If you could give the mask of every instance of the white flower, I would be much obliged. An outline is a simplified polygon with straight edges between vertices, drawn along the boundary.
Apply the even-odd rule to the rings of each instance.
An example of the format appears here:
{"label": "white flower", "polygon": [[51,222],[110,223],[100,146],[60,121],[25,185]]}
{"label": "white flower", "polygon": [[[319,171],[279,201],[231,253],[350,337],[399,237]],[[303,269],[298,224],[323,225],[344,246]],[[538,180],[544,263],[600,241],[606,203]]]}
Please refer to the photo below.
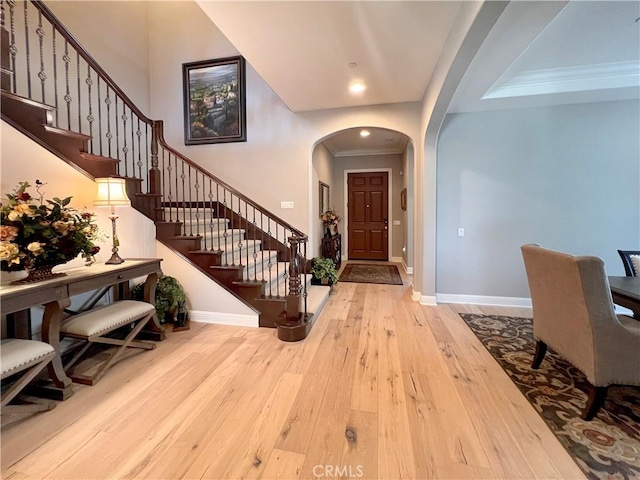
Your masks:
{"label": "white flower", "polygon": [[42,244],[38,242],[32,242],[27,245],[27,249],[31,252],[36,256],[43,252]]}
{"label": "white flower", "polygon": [[12,265],[14,263],[19,264],[20,262],[19,253],[19,249],[17,245],[9,242],[0,242],[0,260],[5,261]]}

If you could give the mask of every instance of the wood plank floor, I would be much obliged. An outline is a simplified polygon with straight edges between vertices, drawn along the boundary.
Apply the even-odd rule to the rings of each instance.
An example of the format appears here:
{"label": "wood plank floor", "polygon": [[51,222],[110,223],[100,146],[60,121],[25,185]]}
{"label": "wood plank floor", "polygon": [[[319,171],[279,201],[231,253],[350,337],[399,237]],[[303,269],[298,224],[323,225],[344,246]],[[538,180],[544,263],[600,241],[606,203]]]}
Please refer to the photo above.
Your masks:
{"label": "wood plank floor", "polygon": [[457,315],[458,311],[530,316],[529,310],[452,305],[425,307],[411,300],[410,285],[400,286],[342,283],[336,286],[308,339],[292,345],[278,341],[275,330],[242,328],[194,323],[189,331],[172,334],[154,350],[137,353],[116,364],[95,387],[75,386],[76,394],[52,411],[26,418],[3,417],[1,440],[2,479],[175,479],[188,478],[227,479],[250,478],[283,479],[345,478],[418,479],[486,479],[547,478],[580,479],[584,476],[519,391]]}

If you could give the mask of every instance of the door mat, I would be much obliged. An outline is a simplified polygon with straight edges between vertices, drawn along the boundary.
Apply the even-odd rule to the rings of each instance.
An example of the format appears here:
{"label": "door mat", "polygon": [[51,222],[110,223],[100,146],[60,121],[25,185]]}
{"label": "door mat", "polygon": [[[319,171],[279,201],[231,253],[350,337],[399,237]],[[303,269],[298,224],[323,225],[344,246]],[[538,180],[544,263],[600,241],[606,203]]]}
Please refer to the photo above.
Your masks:
{"label": "door mat", "polygon": [[396,265],[390,265],[364,264],[348,263],[343,270],[339,278],[339,282],[364,283],[402,285],[403,283],[400,274]]}
{"label": "door mat", "polygon": [[472,314],[459,314],[466,323],[539,414],[566,450],[589,479],[640,479],[640,387],[611,385],[604,404],[592,421],[584,421],[579,417],[587,401],[587,382],[584,375],[549,348],[539,369],[533,371],[531,364],[535,349],[532,320],[528,318]]}

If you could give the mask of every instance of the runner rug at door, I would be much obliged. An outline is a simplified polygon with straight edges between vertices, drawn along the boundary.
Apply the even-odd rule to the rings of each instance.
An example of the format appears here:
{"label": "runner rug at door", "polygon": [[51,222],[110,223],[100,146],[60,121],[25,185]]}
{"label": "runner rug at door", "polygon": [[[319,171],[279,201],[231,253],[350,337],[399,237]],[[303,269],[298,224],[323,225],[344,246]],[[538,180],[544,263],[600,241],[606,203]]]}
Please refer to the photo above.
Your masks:
{"label": "runner rug at door", "polygon": [[402,285],[402,280],[396,265],[360,264],[348,263],[345,267],[339,278],[339,282],[365,283]]}

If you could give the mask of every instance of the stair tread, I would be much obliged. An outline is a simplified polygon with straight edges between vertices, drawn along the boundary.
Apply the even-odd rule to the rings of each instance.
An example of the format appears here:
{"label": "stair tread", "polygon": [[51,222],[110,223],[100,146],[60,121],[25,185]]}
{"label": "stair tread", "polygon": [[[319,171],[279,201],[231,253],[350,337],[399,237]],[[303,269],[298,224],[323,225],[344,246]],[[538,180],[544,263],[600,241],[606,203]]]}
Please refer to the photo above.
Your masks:
{"label": "stair tread", "polygon": [[[85,140],[91,139],[91,136],[77,132],[47,125],[43,125],[44,129],[49,132],[65,136],[67,137],[80,139]],[[92,155],[83,152],[79,156]],[[101,158],[106,158],[105,156]]]}
{"label": "stair tread", "polygon": [[[82,152],[78,155],[85,160],[96,161],[114,163],[119,163],[120,161],[116,159],[110,157],[106,157],[89,153],[85,152]],[[78,135],[83,135],[81,134],[77,134],[78,138],[82,138]]]}
{"label": "stair tread", "polygon": [[2,97],[7,98],[46,110],[55,111],[57,107],[36,101],[28,98],[8,91],[3,89],[1,92]]}

